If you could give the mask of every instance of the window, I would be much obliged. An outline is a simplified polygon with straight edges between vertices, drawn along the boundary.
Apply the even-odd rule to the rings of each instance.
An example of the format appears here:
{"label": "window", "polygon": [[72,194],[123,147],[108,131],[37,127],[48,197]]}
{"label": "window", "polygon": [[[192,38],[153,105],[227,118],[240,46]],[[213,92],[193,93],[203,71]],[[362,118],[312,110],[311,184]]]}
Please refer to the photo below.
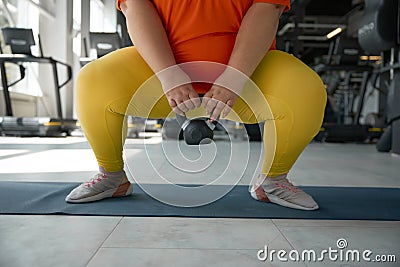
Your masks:
{"label": "window", "polygon": [[[2,2],[6,4],[1,6],[1,13],[5,15],[0,18],[1,28],[9,26],[9,27],[28,28],[32,29],[35,37],[35,42],[37,43],[37,37],[39,30],[39,12],[37,8],[32,8],[32,4],[28,1],[9,0]],[[26,68],[26,78],[8,89],[12,92],[17,92],[32,95],[41,96],[42,94],[37,78],[38,68],[37,64],[23,64]],[[14,64],[6,64],[7,76],[9,82],[19,79],[19,68]],[[32,52],[34,55],[38,55],[39,50],[37,46],[32,46]],[[3,53],[10,53],[9,48],[4,46],[4,42],[2,42]],[[40,2],[36,1],[37,5]]]}
{"label": "window", "polygon": [[104,16],[104,4],[102,0],[90,0],[90,31],[93,32],[103,32],[104,30],[104,23],[105,21]]}

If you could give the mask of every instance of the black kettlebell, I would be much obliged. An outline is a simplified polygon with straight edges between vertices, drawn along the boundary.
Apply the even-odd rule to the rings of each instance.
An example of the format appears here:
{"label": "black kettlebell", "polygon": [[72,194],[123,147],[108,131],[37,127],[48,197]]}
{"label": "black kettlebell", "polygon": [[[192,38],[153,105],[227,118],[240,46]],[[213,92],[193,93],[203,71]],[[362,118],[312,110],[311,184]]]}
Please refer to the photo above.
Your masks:
{"label": "black kettlebell", "polygon": [[213,131],[217,124],[217,121],[211,122],[209,118],[205,118],[187,119],[187,117],[182,115],[176,114],[176,118],[183,131],[183,135],[185,142],[189,145],[209,144],[213,139],[214,135]]}

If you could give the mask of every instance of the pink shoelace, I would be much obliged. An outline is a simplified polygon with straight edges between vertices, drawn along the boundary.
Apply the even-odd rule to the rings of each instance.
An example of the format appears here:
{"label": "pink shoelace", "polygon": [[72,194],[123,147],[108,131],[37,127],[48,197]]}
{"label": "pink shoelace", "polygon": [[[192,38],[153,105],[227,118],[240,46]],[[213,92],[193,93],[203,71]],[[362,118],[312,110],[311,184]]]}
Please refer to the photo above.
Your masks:
{"label": "pink shoelace", "polygon": [[286,180],[284,180],[282,181],[275,182],[275,186],[280,187],[280,188],[288,190],[293,192],[296,193],[301,191],[302,190],[296,187],[288,181]]}
{"label": "pink shoelace", "polygon": [[90,187],[93,185],[94,185],[98,182],[101,182],[102,180],[107,178],[107,175],[102,173],[97,173],[96,175],[87,182],[86,181],[85,186]]}

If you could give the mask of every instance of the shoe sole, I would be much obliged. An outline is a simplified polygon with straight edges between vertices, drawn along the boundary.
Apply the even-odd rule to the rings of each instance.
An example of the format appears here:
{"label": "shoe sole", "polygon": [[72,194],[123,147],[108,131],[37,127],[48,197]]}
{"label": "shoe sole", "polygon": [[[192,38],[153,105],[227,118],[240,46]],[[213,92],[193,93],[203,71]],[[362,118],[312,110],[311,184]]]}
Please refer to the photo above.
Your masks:
{"label": "shoe sole", "polygon": [[[311,210],[315,210],[320,209],[318,205],[310,208],[301,206],[284,200],[274,195],[266,193],[261,187],[259,187],[255,190],[251,190],[250,195],[256,200],[262,202],[270,203],[274,203],[282,206],[295,209],[306,210],[310,211]],[[262,191],[265,197],[265,198],[260,198]],[[268,201],[265,200],[266,197]]]}
{"label": "shoe sole", "polygon": [[71,203],[82,203],[98,201],[106,198],[117,197],[122,197],[131,195],[133,193],[133,189],[132,184],[129,184],[128,188],[127,188],[125,193],[122,193],[120,189],[124,187],[124,185],[118,186],[117,190],[113,189],[108,190],[92,196],[84,198],[78,199],[66,199],[66,202]]}

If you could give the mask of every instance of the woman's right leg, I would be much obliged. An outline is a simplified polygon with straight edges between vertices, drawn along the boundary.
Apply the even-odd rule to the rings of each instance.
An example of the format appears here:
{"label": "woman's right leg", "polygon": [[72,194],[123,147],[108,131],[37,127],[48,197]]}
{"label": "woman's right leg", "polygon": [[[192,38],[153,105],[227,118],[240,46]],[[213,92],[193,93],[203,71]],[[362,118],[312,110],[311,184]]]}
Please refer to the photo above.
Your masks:
{"label": "woman's right leg", "polygon": [[[131,193],[131,186],[123,170],[124,165],[122,156],[123,142],[123,130],[125,115],[129,104],[129,109],[133,114],[128,115],[147,117],[165,117],[171,110],[166,100],[158,80],[152,79],[151,86],[146,86],[145,90],[138,91],[142,84],[154,74],[133,46],[118,50],[88,64],[80,72],[76,84],[76,100],[78,117],[86,137],[96,157],[100,170],[100,174],[96,175],[95,179],[76,188],[65,198],[69,202],[84,202],[98,200],[106,197],[126,195]],[[140,101],[130,101],[135,93],[139,94]],[[154,109],[151,108],[157,102]]]}
{"label": "woman's right leg", "polygon": [[[122,149],[123,145],[122,131],[126,110],[133,96],[144,82],[154,74],[133,46],[116,51],[101,58],[85,66],[80,73],[76,85],[76,91],[77,109],[78,117],[85,135],[95,154],[99,165],[109,172],[115,172],[123,169]],[[134,116],[146,116],[148,112],[153,104],[153,100],[163,95],[161,87],[148,87],[150,88],[146,88],[149,98],[145,99],[141,99],[141,106],[134,110]],[[166,101],[162,101],[164,107],[155,107],[161,111],[156,114],[153,112],[152,116],[157,115],[163,117],[168,113],[170,109]]]}

